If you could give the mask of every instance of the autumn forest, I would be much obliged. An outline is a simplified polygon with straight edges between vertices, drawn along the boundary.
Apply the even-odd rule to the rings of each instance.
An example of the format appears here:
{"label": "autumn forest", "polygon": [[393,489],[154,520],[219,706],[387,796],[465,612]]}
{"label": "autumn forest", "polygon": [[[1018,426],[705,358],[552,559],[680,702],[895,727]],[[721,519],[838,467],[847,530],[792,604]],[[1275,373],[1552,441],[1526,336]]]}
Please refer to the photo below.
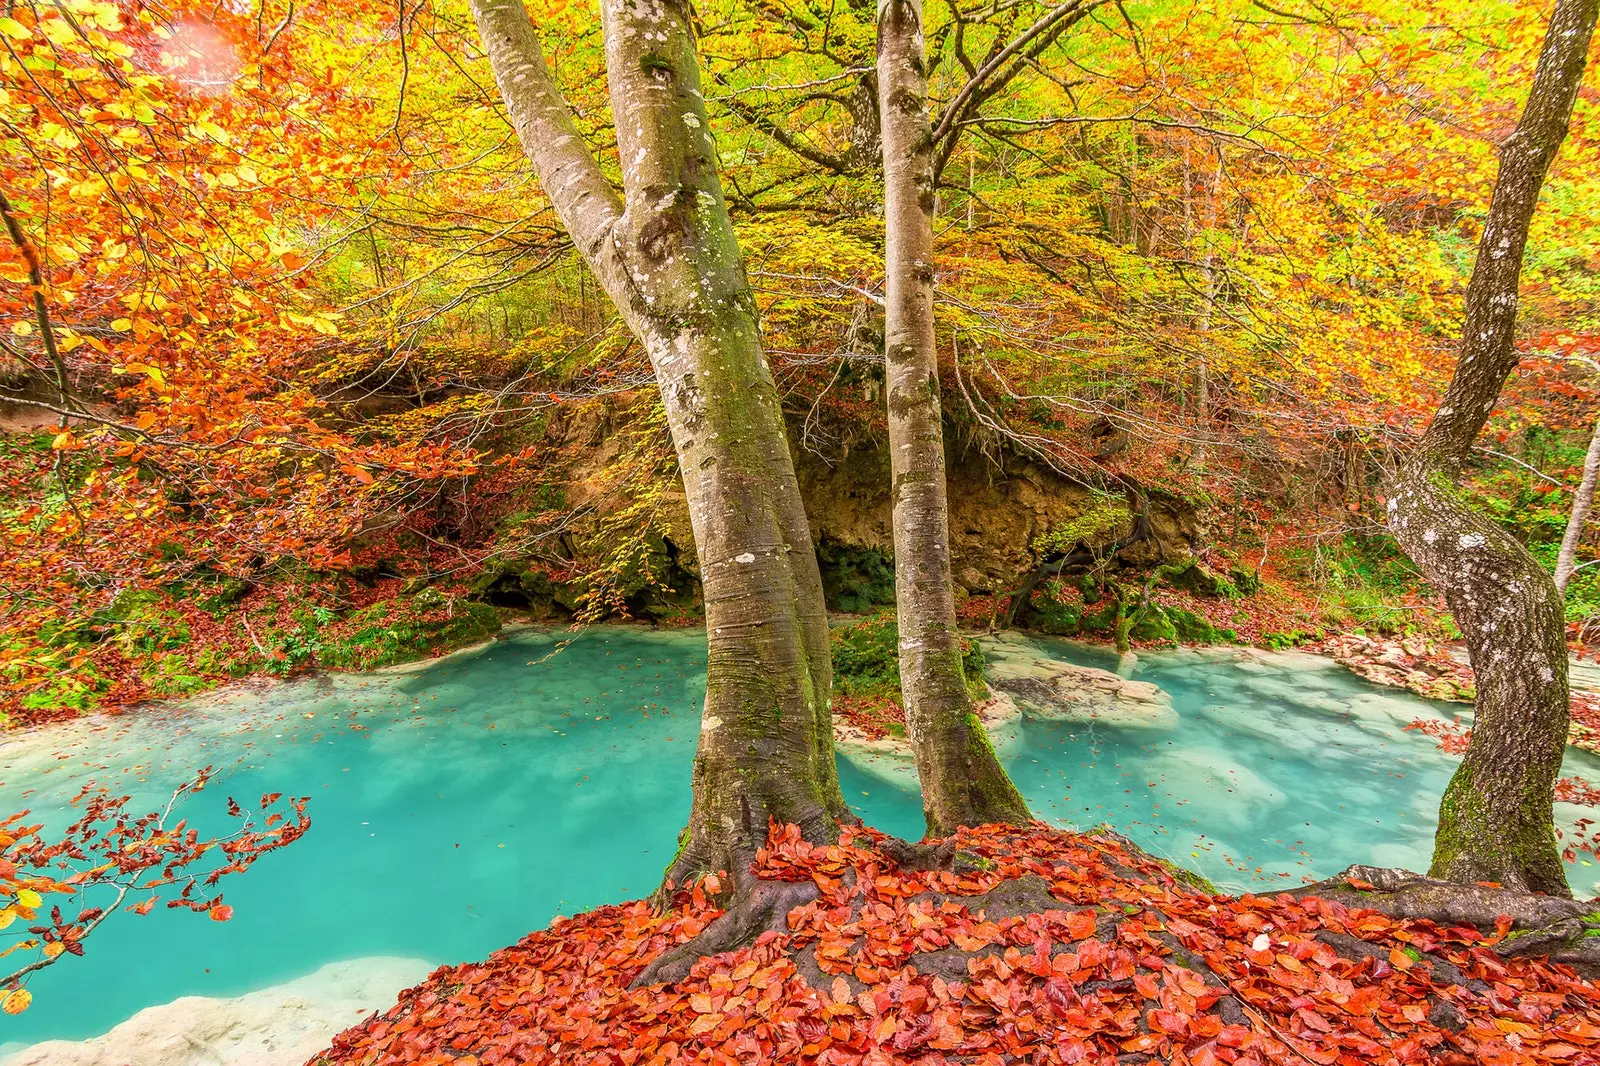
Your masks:
{"label": "autumn forest", "polygon": [[2,1066],[440,1066],[730,1064],[1600,1064],[1600,524],[1590,523],[1600,459],[1600,0],[12,0],[0,9],[0,1056]]}

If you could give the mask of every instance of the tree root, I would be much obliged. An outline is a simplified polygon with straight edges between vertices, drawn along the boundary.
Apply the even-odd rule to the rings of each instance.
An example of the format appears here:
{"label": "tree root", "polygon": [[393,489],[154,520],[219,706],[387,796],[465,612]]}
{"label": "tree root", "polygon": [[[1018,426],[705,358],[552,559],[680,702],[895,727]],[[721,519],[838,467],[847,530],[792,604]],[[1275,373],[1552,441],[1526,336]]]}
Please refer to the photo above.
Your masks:
{"label": "tree root", "polygon": [[815,900],[820,894],[813,881],[791,882],[760,879],[746,875],[741,886],[724,912],[693,939],[657,957],[629,984],[631,988],[676,981],[686,976],[698,960],[749,945],[766,932],[788,932],[787,917],[792,910]]}
{"label": "tree root", "polygon": [[1334,878],[1295,890],[1289,895],[1322,897],[1350,907],[1372,909],[1397,918],[1426,919],[1445,926],[1469,925],[1490,934],[1505,918],[1510,920],[1509,932],[1491,947],[1505,957],[1548,957],[1551,961],[1567,964],[1587,976],[1600,976],[1600,899],[1586,902],[1479,884],[1465,885],[1431,878],[1404,870],[1355,865]]}
{"label": "tree root", "polygon": [[[749,945],[766,932],[788,933],[787,917],[791,911],[817,899],[820,893],[813,882],[789,882],[760,879],[746,873],[738,882],[725,911],[693,939],[656,957],[629,985],[633,988],[676,981],[686,976],[698,960]],[[897,866],[905,870],[970,872],[980,867],[971,856],[957,850],[954,839],[933,844],[915,843],[891,837],[882,842],[879,850]],[[658,907],[670,901],[658,897]],[[846,874],[847,880],[853,879],[853,872]]]}

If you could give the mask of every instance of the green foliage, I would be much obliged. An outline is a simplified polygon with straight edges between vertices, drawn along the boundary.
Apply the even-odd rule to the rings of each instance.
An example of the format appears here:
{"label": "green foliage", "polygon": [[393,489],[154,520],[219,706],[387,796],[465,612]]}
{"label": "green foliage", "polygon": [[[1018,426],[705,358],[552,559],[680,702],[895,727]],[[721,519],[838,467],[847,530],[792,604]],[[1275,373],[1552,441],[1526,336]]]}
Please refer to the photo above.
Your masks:
{"label": "green foliage", "polygon": [[1388,534],[1367,535],[1351,533],[1337,539],[1320,540],[1313,549],[1286,549],[1283,554],[1291,572],[1296,569],[1318,589],[1325,601],[1324,620],[1333,627],[1356,625],[1386,636],[1412,632],[1420,624],[1416,612],[1405,608],[1404,602],[1426,592],[1427,587],[1419,571]]}
{"label": "green foliage", "polygon": [[1163,605],[1153,599],[1146,605],[1138,605],[1125,595],[1121,600],[1114,592],[1096,604],[1084,603],[1085,597],[1094,595],[1096,591],[1083,592],[1080,585],[1072,585],[1057,578],[1040,585],[1021,621],[1029,628],[1058,636],[1097,636],[1117,639],[1120,635],[1142,642],[1205,644],[1236,642],[1239,638],[1235,630],[1217,627],[1196,613],[1181,608]]}
{"label": "green foliage", "polygon": [[[886,612],[832,628],[830,634],[835,689],[842,695],[853,697],[886,697],[898,701],[902,699],[898,654],[898,628],[895,614]],[[975,700],[987,696],[987,687],[983,677],[984,658],[981,646],[976,640],[962,638],[962,669],[967,688]]]}
{"label": "green foliage", "polygon": [[344,627],[350,635],[324,641],[317,639],[313,632],[287,635],[278,649],[290,663],[303,663],[313,656],[322,665],[330,668],[364,670],[378,668],[421,658],[433,652],[452,650],[487,640],[497,633],[501,625],[498,612],[491,606],[465,599],[448,597],[434,589],[427,589],[408,600],[381,602],[349,616]]}
{"label": "green foliage", "polygon": [[825,539],[816,547],[827,606],[831,610],[847,613],[866,613],[895,603],[895,581],[892,561],[882,549],[848,546]]}

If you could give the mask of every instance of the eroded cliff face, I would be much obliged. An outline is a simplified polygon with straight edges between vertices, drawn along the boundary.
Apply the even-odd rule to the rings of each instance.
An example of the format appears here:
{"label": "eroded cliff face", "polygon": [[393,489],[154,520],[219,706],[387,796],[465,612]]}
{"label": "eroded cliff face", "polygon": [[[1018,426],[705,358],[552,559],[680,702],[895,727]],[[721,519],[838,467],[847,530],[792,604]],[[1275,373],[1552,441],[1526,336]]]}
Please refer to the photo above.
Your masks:
{"label": "eroded cliff face", "polygon": [[[1041,464],[1022,458],[1010,457],[1001,464],[976,454],[951,458],[948,468],[953,575],[957,585],[969,595],[1008,595],[1049,550],[1068,551],[1080,541],[1086,548],[1104,548],[1129,535],[1135,517],[1126,499],[1072,483]],[[888,562],[892,547],[889,459],[881,449],[853,450],[843,459],[832,464],[805,452],[796,458],[802,491],[824,571],[838,581],[841,567],[870,568],[861,561],[876,553]],[[1198,511],[1185,502],[1157,492],[1149,496],[1148,536],[1126,547],[1117,557],[1120,564],[1139,569],[1190,559],[1204,534]]]}
{"label": "eroded cliff face", "polygon": [[[1150,492],[1137,502],[1122,491],[1095,490],[1065,478],[1040,462],[1013,453],[998,459],[979,450],[951,448],[948,467],[953,575],[959,596],[1009,597],[1041,562],[1075,551],[1101,556],[1132,534],[1142,508],[1142,534],[1115,553],[1112,569],[1140,572],[1192,559],[1205,534],[1195,506],[1165,493]],[[542,434],[565,458],[560,495],[563,507],[588,516],[560,537],[543,541],[543,559],[505,557],[483,571],[473,584],[479,597],[502,606],[528,608],[538,617],[565,618],[583,609],[584,571],[606,547],[605,519],[626,507],[635,476],[626,420],[603,404],[552,412]],[[860,438],[825,455],[802,447],[793,448],[798,476],[831,610],[858,614],[894,603],[891,473],[886,446]],[[698,597],[698,563],[682,490],[665,484],[651,495],[648,540],[617,584],[619,612],[650,621],[692,616]]]}

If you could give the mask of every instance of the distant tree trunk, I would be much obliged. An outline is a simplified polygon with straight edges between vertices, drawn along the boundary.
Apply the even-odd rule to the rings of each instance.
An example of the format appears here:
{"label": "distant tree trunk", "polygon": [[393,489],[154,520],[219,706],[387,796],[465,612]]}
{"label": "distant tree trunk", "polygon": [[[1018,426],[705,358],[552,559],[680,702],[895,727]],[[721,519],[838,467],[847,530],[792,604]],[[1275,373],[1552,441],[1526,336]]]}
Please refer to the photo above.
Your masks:
{"label": "distant tree trunk", "polygon": [[755,849],[765,841],[769,818],[800,825],[808,840],[836,840],[838,821],[851,817],[839,791],[828,706],[831,668],[821,583],[774,384],[762,347],[755,304],[724,203],[686,5],[602,0],[609,87],[624,177],[620,200],[585,146],[553,82],[522,0],[470,0],[508,114],[543,187],[592,271],[652,361],[678,458],[700,562],[707,618],[707,692],[693,776],[693,811],[667,878],[678,880],[723,869],[742,882]]}
{"label": "distant tree trunk", "polygon": [[1597,481],[1600,477],[1600,418],[1597,419],[1588,449],[1581,479],[1574,498],[1572,509],[1557,558],[1554,575],[1555,588],[1564,596],[1572,574],[1576,567],[1576,555],[1592,505]]}
{"label": "distant tree trunk", "polygon": [[1519,358],[1513,342],[1520,271],[1529,224],[1548,168],[1566,134],[1600,0],[1557,0],[1525,108],[1515,131],[1501,146],[1499,174],[1466,299],[1466,315],[1456,371],[1434,419],[1389,486],[1388,522],[1401,545],[1444,596],[1466,640],[1477,683],[1476,713],[1469,750],[1443,796],[1431,874],[1458,883],[1489,881],[1553,895],[1570,896],[1555,837],[1552,811],[1553,789],[1563,756],[1570,714],[1562,602],[1549,575],[1517,540],[1466,504],[1455,487],[1462,464]]}
{"label": "distant tree trunk", "polygon": [[963,676],[951,577],[946,479],[933,315],[933,146],[927,106],[920,0],[879,0],[877,64],[885,180],[886,256],[886,384],[893,485],[893,518],[900,671],[910,739],[918,767],[928,834],[941,837],[960,827],[999,822],[1024,824],[1032,818],[1024,801],[1000,764],[977,716]]}

